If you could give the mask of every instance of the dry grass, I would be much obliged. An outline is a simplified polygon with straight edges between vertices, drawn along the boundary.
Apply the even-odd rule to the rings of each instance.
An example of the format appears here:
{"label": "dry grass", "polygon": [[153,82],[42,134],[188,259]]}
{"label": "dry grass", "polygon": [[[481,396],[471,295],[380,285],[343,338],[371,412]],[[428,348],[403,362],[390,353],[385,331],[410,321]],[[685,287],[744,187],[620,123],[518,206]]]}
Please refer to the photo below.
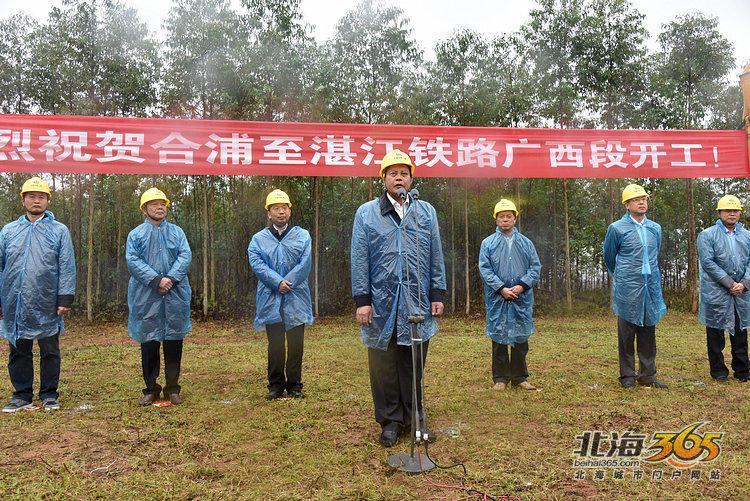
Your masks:
{"label": "dry grass", "polygon": [[[0,416],[0,496],[22,498],[82,498],[405,499],[455,499],[470,496],[459,483],[493,496],[512,495],[528,498],[606,497],[743,499],[748,495],[750,472],[750,387],[733,381],[723,386],[710,382],[702,328],[689,316],[671,312],[657,330],[659,374],[671,389],[624,391],[617,386],[615,319],[601,312],[577,317],[544,317],[538,320],[539,332],[532,338],[529,362],[532,382],[544,388],[538,393],[491,391],[489,340],[484,336],[483,318],[442,320],[440,334],[430,346],[425,394],[431,425],[440,438],[429,450],[441,465],[464,461],[469,473],[464,479],[460,469],[440,470],[412,478],[390,471],[384,462],[389,453],[408,450],[403,443],[388,451],[377,444],[378,428],[373,420],[365,351],[349,318],[326,318],[307,331],[304,375],[307,399],[265,402],[265,338],[247,334],[248,325],[198,323],[185,345],[182,379],[185,405],[162,409],[135,405],[141,389],[139,352],[121,324],[104,324],[93,327],[72,323],[63,339],[62,410],[55,413],[31,412]],[[676,429],[703,419],[711,422],[705,431],[725,431],[722,456],[703,473],[717,467],[723,474],[719,482],[679,480],[574,481],[571,462],[577,434],[586,429],[655,431]],[[0,379],[0,393],[9,396],[11,389],[7,376]],[[0,356],[7,357],[7,346],[0,349]]]}

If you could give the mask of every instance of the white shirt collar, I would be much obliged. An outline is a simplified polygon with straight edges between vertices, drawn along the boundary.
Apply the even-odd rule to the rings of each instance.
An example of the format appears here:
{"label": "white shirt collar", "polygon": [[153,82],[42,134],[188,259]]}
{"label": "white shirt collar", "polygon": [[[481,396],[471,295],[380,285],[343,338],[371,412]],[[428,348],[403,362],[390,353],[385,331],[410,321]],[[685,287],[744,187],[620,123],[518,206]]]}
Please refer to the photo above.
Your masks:
{"label": "white shirt collar", "polygon": [[273,226],[273,227],[276,231],[279,234],[283,233],[288,227],[288,223],[281,228],[277,227],[274,223]]}
{"label": "white shirt collar", "polygon": [[642,226],[646,219],[646,217],[645,216],[642,222],[638,222],[632,215],[633,214],[628,213],[629,216],[632,221],[641,226]]}
{"label": "white shirt collar", "polygon": [[408,206],[410,202],[410,197],[407,193],[407,198],[405,202],[403,204],[399,201],[398,201],[391,196],[390,193],[386,192],[387,196],[387,197],[394,207],[395,208],[404,208]]}

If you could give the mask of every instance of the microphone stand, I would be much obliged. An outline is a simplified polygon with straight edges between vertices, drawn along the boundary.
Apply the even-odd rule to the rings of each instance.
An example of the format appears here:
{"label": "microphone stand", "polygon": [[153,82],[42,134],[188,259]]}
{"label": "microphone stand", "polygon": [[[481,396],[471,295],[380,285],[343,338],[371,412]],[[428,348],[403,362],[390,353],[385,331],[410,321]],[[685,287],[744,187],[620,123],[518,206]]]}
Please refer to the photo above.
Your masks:
{"label": "microphone stand", "polygon": [[[388,465],[408,474],[418,474],[432,470],[437,466],[426,454],[426,443],[430,438],[427,431],[426,412],[420,417],[418,385],[422,390],[420,397],[424,398],[423,382],[424,366],[423,341],[418,330],[419,325],[424,323],[424,314],[414,309],[411,298],[411,293],[413,289],[413,275],[409,275],[408,254],[404,245],[404,257],[408,287],[406,293],[407,302],[410,312],[408,319],[410,327],[411,341],[412,373],[412,405],[411,440],[410,453],[400,453],[389,456],[387,461]],[[416,239],[417,285],[418,306],[422,306],[422,293],[420,281],[420,267],[419,225],[418,192],[415,188],[412,192],[412,203],[409,212],[414,211]],[[405,211],[402,221],[404,225],[404,244],[408,241],[405,221],[407,214]],[[406,190],[401,189],[399,194],[403,204],[407,198]],[[425,444],[425,454],[420,453],[416,449],[419,444]],[[419,382],[417,378],[417,371],[420,375]]]}

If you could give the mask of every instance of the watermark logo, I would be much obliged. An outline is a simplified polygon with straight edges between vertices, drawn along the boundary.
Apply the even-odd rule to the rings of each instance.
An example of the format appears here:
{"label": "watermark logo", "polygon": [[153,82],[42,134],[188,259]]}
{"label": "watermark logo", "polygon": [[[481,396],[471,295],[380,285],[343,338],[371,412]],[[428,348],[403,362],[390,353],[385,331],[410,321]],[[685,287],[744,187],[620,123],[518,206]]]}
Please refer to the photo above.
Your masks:
{"label": "watermark logo", "polygon": [[[724,437],[724,432],[703,432],[699,430],[706,422],[696,422],[676,431],[660,431],[653,433],[650,439],[647,434],[630,430],[605,432],[600,430],[585,430],[575,437],[579,445],[573,452],[573,466],[576,470],[574,478],[580,480],[586,479],[590,470],[592,480],[603,480],[608,477],[607,472],[612,471],[611,479],[624,480],[626,476],[635,480],[651,479],[657,481],[665,479],[674,480],[681,478],[700,480],[704,478],[713,481],[719,480],[722,473],[718,470],[712,470],[705,476],[698,467],[716,460],[721,453],[721,442]],[[672,472],[657,468],[661,464],[668,464],[673,468]],[[651,466],[650,476],[642,469],[647,465]]]}
{"label": "watermark logo", "polygon": [[655,441],[648,450],[657,450],[654,454],[643,459],[646,462],[655,463],[663,461],[678,469],[687,469],[695,467],[698,463],[714,461],[721,453],[720,442],[724,437],[724,432],[707,432],[702,434],[697,430],[706,423],[698,422],[687,426],[678,432],[657,432],[652,436]]}

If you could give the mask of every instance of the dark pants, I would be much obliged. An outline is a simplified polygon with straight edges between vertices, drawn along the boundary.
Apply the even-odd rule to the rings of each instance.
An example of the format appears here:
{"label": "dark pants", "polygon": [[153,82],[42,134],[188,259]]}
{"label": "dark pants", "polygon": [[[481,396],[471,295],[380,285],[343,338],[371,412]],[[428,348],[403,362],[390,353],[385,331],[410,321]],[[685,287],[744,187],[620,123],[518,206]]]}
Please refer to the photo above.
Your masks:
{"label": "dark pants", "polygon": [[156,341],[152,341],[141,343],[142,365],[144,382],[146,386],[143,390],[143,394],[153,394],[158,396],[163,388],[156,382],[160,372],[160,344],[163,345],[164,359],[164,368],[166,384],[164,388],[165,396],[175,393],[180,393],[181,388],[178,382],[180,373],[181,361],[183,346],[183,340],[166,340],[162,342]]}
{"label": "dark pants", "polygon": [[[376,420],[384,430],[397,430],[399,426],[410,429],[412,417],[413,368],[411,350],[411,346],[405,346],[397,345],[395,332],[386,351],[368,348],[369,373]],[[419,414],[422,415],[422,397],[421,386],[422,372],[418,366],[416,375],[417,381],[417,399]],[[422,367],[426,359],[429,340],[422,342]],[[419,349],[417,344],[414,349]]]}
{"label": "dark pants", "polygon": [[[731,351],[732,358],[731,365],[736,379],[747,379],[749,374],[750,364],[748,360],[748,341],[747,330],[741,330],[739,316],[735,313],[735,335],[730,335]],[[711,377],[715,379],[727,379],[729,374],[728,368],[725,366],[723,351],[725,344],[725,337],[724,330],[706,327],[707,341],[707,348]]]}
{"label": "dark pants", "polygon": [[268,341],[268,392],[282,393],[286,388],[287,392],[296,391],[301,391],[303,387],[302,378],[302,363],[304,343],[304,324],[295,327],[285,332],[283,323],[266,324],[266,330]]}
{"label": "dark pants", "polygon": [[[618,346],[620,373],[620,383],[632,382],[636,379],[643,384],[650,384],[655,381],[656,371],[656,349],[655,326],[638,326],[618,317]],[[639,364],[639,372],[635,372],[635,345],[636,341]]]}
{"label": "dark pants", "polygon": [[[33,387],[34,373],[32,349],[34,340],[24,339],[17,339],[15,347],[9,344],[10,349],[8,367],[11,382],[14,388],[13,398],[19,399],[30,403],[33,398]],[[58,390],[61,362],[59,343],[59,334],[37,340],[40,350],[40,384],[39,399],[59,398]]]}
{"label": "dark pants", "polygon": [[528,371],[526,361],[526,356],[528,352],[528,342],[518,343],[510,347],[510,358],[508,352],[509,345],[496,343],[492,340],[492,367],[493,383],[501,382],[506,384],[510,382],[515,385],[520,384],[528,378]]}

